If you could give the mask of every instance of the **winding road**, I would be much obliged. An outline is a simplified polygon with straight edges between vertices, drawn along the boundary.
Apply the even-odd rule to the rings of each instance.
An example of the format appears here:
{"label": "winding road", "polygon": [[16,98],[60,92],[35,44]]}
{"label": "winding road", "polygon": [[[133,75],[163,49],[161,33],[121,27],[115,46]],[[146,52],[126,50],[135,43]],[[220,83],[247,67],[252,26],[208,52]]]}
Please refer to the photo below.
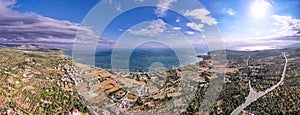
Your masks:
{"label": "winding road", "polygon": [[[268,90],[258,92],[254,91],[252,87],[251,86],[251,82],[249,79],[249,86],[250,90],[249,94],[246,98],[246,101],[241,105],[234,110],[231,114],[232,115],[237,115],[253,102],[256,101],[256,100],[270,92],[279,86],[283,81],[285,77],[286,69],[288,61],[288,60],[285,53],[284,52],[285,62],[284,69],[282,75],[281,80],[275,85],[267,89]],[[248,64],[248,63],[250,56],[249,57],[247,61],[247,66]]]}

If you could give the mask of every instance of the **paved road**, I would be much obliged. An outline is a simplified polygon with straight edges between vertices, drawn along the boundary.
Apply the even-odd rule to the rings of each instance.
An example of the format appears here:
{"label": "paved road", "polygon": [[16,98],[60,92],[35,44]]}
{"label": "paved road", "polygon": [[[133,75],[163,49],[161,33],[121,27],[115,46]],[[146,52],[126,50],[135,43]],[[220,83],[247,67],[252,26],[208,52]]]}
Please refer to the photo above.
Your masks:
{"label": "paved road", "polygon": [[250,54],[247,59],[246,63],[247,67],[249,64]]}
{"label": "paved road", "polygon": [[[285,53],[284,52],[285,62],[284,69],[282,75],[281,80],[275,85],[271,87],[264,91],[258,92],[254,91],[252,87],[251,88],[251,83],[249,79],[249,86],[250,90],[249,94],[246,98],[246,101],[241,105],[234,110],[231,114],[232,115],[237,115],[242,111],[244,111],[242,110],[251,104],[251,103],[255,101],[259,98],[270,92],[279,86],[283,81],[285,77],[286,69],[288,61],[288,60]],[[248,62],[247,63],[248,65]]]}

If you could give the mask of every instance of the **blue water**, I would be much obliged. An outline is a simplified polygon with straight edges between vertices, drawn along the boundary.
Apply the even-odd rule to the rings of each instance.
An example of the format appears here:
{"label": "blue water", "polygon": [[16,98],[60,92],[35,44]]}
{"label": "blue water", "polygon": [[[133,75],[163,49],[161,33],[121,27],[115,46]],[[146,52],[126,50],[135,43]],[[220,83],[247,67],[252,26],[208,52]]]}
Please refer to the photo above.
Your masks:
{"label": "blue water", "polygon": [[[201,52],[201,51],[196,54],[192,51],[182,48],[183,49],[178,49],[176,50],[165,47],[166,48],[137,48],[131,52],[127,49],[122,49],[116,50],[108,49],[97,49],[95,53],[95,64],[88,63],[92,56],[91,54],[87,54],[84,50],[77,52],[81,55],[87,55],[85,59],[77,60],[76,58],[75,60],[81,63],[89,64],[89,65],[109,70],[116,70],[129,69],[130,72],[149,72],[151,67],[153,63],[158,63],[163,66],[164,69],[168,69],[196,63],[202,59],[196,57],[198,53],[199,54],[206,54],[205,51]],[[63,48],[66,49],[64,53],[68,56],[71,57],[73,56],[73,52],[72,52],[71,48]],[[11,47],[15,47],[20,45],[15,45],[5,44],[5,46]],[[125,64],[123,63],[128,64],[128,67],[122,65]],[[126,55],[129,56],[129,59],[126,58]],[[113,67],[112,62],[115,62]],[[115,57],[111,56],[113,55],[117,55]]]}
{"label": "blue water", "polygon": [[[185,49],[179,49],[175,51],[171,49],[167,48],[149,48],[151,49],[144,48],[140,48],[132,51],[130,51],[126,49],[114,50],[114,51],[110,49],[100,50],[98,49],[95,54],[95,66],[103,69],[112,70],[122,70],[127,69],[131,72],[149,72],[150,70],[151,65],[155,63],[157,64],[158,63],[163,66],[164,69],[167,69],[174,68],[186,65],[193,64],[201,60],[202,59],[195,57],[198,56],[194,53],[190,52]],[[67,52],[66,54],[72,56],[71,52]],[[84,63],[84,61],[80,61],[78,62]],[[129,66],[124,66],[124,64],[126,64]],[[130,56],[127,59],[126,56]],[[111,56],[114,55],[116,56]],[[111,65],[114,64],[113,66]],[[162,68],[157,68],[160,69]]]}
{"label": "blue water", "polygon": [[[158,48],[154,49],[137,49],[133,51],[130,55],[129,59],[126,58],[126,55],[131,52],[126,51],[126,49],[122,50],[119,50],[113,53],[113,55],[117,55],[117,58],[112,57],[112,51],[97,51],[95,55],[95,66],[98,67],[106,69],[111,69],[112,60],[117,62],[116,63],[114,63],[115,64],[113,69],[129,69],[131,73],[132,72],[149,72],[152,64],[157,63],[162,64],[163,68],[168,69],[186,65],[196,63],[196,62],[202,60],[198,58],[197,58],[195,54],[186,52],[184,49],[180,50],[179,49],[180,53],[177,52],[177,55],[173,50],[166,48]],[[122,61],[124,63],[128,63],[129,67],[127,68],[121,65]],[[179,55],[184,55],[182,56],[177,56]]]}

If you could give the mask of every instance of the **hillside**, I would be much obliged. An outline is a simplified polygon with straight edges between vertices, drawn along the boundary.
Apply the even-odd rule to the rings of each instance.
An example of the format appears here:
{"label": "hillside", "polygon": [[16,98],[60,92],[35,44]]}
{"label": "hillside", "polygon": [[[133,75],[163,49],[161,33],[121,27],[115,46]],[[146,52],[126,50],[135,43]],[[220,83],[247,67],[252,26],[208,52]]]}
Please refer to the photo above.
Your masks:
{"label": "hillside", "polygon": [[[75,74],[72,67],[71,61],[63,56],[61,52],[47,50],[47,52],[33,51],[24,50],[27,48],[23,46],[21,48],[13,49],[2,47],[0,47],[0,105],[0,114],[4,114],[8,109],[12,109],[19,114],[69,114],[70,111],[75,108],[84,113],[88,113],[87,107],[83,104],[82,104],[73,88],[74,83],[70,77]],[[36,45],[35,50],[40,50]]]}

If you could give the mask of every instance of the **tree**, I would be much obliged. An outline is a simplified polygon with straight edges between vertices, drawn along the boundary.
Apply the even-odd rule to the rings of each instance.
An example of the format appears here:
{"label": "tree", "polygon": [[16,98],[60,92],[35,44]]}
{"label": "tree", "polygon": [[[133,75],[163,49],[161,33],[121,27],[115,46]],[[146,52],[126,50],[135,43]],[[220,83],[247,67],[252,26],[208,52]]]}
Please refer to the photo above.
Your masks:
{"label": "tree", "polygon": [[136,103],[134,103],[140,106],[143,105],[143,101],[142,101],[141,97],[138,97]]}

